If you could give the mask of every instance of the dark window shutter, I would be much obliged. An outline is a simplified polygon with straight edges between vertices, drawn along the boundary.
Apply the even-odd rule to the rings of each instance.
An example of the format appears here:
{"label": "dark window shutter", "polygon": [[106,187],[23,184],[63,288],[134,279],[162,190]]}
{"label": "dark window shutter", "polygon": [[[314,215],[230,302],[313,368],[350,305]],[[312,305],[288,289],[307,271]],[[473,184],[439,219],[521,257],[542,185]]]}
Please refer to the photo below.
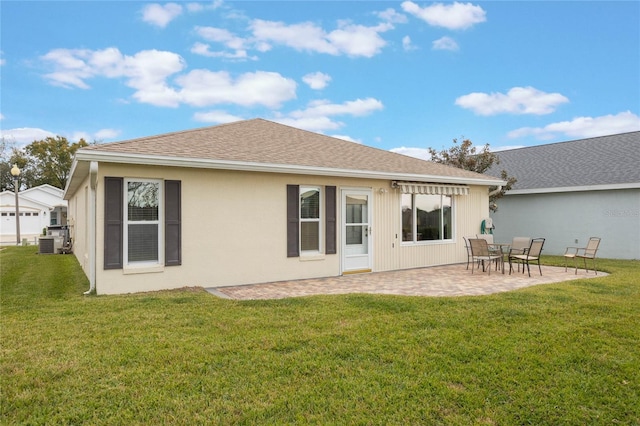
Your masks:
{"label": "dark window shutter", "polygon": [[325,189],[325,227],[326,231],[325,252],[327,254],[337,254],[336,239],[337,230],[336,221],[336,186],[327,186]]}
{"label": "dark window shutter", "polygon": [[287,185],[287,257],[298,257],[299,255],[299,185]]}
{"label": "dark window shutter", "polygon": [[165,214],[165,266],[170,266],[181,265],[181,181],[175,180],[165,180],[165,204],[164,208]]}
{"label": "dark window shutter", "polygon": [[104,230],[104,269],[122,269],[123,265],[123,205],[124,201],[123,192],[123,178],[117,177],[105,177],[105,207]]}

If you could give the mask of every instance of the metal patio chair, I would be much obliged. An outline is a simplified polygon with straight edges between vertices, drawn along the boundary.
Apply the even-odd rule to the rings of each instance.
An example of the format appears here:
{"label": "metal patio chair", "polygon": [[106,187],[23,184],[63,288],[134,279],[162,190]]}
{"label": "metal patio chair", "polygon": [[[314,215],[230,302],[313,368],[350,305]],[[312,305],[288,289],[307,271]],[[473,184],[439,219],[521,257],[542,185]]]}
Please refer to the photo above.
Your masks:
{"label": "metal patio chair", "polygon": [[474,237],[463,237],[465,243],[465,247],[467,252],[467,260],[466,269],[468,270],[469,263],[473,261],[473,255],[471,250],[471,246],[469,240],[473,238]]}
{"label": "metal patio chair", "polygon": [[537,262],[539,269],[541,275],[542,275],[540,263],[540,255],[542,251],[545,240],[544,238],[535,238],[537,239],[532,239],[530,244],[525,253],[519,254],[509,255],[509,274],[511,274],[512,269],[512,260],[519,261],[523,264],[523,274],[525,265],[526,263],[527,271],[530,278],[530,262]]}
{"label": "metal patio chair", "polygon": [[[511,245],[509,250],[508,256],[525,254],[529,247],[531,242],[531,238],[527,237],[513,237]],[[519,271],[519,262],[518,264],[518,273]]]}
{"label": "metal patio chair", "polygon": [[565,260],[565,272],[567,271],[567,267],[568,259],[574,258],[575,273],[577,276],[578,262],[577,258],[582,258],[584,261],[584,265],[586,271],[588,274],[587,259],[592,259],[593,263],[593,270],[597,276],[596,263],[596,256],[599,245],[601,238],[597,237],[591,237],[588,242],[586,247],[578,248],[580,247],[567,247],[564,254]]}
{"label": "metal patio chair", "polygon": [[495,254],[490,251],[486,239],[469,239],[472,255],[472,275],[473,273],[476,262],[482,263],[483,267],[483,272],[485,267],[485,260],[488,264],[487,268],[490,276],[491,265],[492,261],[496,260],[496,270],[498,262],[502,260],[502,255]]}

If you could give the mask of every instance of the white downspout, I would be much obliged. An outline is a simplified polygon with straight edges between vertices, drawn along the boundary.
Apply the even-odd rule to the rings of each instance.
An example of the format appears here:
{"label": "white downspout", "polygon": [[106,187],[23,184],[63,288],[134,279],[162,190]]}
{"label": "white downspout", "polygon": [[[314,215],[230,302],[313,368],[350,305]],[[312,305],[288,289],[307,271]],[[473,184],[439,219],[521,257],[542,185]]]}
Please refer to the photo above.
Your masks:
{"label": "white downspout", "polygon": [[96,193],[97,185],[98,163],[93,160],[90,164],[90,168],[89,172],[90,176],[90,191],[88,227],[89,251],[89,273],[90,289],[84,295],[95,294],[96,290],[96,205],[97,197]]}
{"label": "white downspout", "polygon": [[503,186],[501,185],[499,185],[496,190],[492,191],[489,193],[489,197],[493,196],[493,195],[497,194],[502,190]]}

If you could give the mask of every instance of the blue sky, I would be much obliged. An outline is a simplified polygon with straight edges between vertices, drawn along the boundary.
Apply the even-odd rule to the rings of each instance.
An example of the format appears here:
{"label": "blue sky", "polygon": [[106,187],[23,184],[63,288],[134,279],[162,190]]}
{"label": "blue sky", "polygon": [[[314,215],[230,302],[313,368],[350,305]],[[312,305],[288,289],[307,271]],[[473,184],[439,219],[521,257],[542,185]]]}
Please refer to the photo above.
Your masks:
{"label": "blue sky", "polygon": [[2,137],[21,146],[48,136],[61,135],[74,142],[83,136],[87,141],[110,142],[258,117],[384,149],[421,157],[427,147],[440,149],[450,147],[453,139],[470,138],[476,146],[489,143],[493,151],[640,130],[640,1],[493,1],[489,2],[283,1],[149,2],[123,1],[0,1],[1,26],[0,122]]}

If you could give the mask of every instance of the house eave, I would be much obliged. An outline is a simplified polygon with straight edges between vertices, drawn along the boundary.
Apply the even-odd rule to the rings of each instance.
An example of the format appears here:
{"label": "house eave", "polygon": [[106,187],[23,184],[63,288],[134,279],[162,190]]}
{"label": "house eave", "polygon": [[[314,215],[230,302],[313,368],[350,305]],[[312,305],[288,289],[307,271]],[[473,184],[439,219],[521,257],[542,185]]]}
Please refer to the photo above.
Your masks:
{"label": "house eave", "polygon": [[537,194],[556,193],[576,192],[599,191],[613,190],[634,189],[640,188],[640,182],[636,183],[624,183],[614,184],[596,185],[574,186],[561,187],[541,188],[523,189],[521,190],[513,189],[505,193],[505,196]]}
{"label": "house eave", "polygon": [[294,174],[371,179],[394,180],[472,185],[491,186],[503,185],[507,182],[491,177],[476,179],[472,178],[406,173],[399,173],[370,170],[344,169],[316,167],[297,165],[218,160],[195,158],[185,158],[124,153],[90,151],[76,152],[69,179],[64,194],[65,199],[74,193],[81,181],[88,175],[89,169],[88,165],[91,161],[111,163],[162,166],[226,170],[288,174]]}
{"label": "house eave", "polygon": [[69,177],[66,183],[63,194],[63,199],[68,201],[73,194],[74,194],[81,183],[89,174],[89,162],[83,161],[78,161],[78,156],[77,153],[73,160],[71,168],[69,173]]}

